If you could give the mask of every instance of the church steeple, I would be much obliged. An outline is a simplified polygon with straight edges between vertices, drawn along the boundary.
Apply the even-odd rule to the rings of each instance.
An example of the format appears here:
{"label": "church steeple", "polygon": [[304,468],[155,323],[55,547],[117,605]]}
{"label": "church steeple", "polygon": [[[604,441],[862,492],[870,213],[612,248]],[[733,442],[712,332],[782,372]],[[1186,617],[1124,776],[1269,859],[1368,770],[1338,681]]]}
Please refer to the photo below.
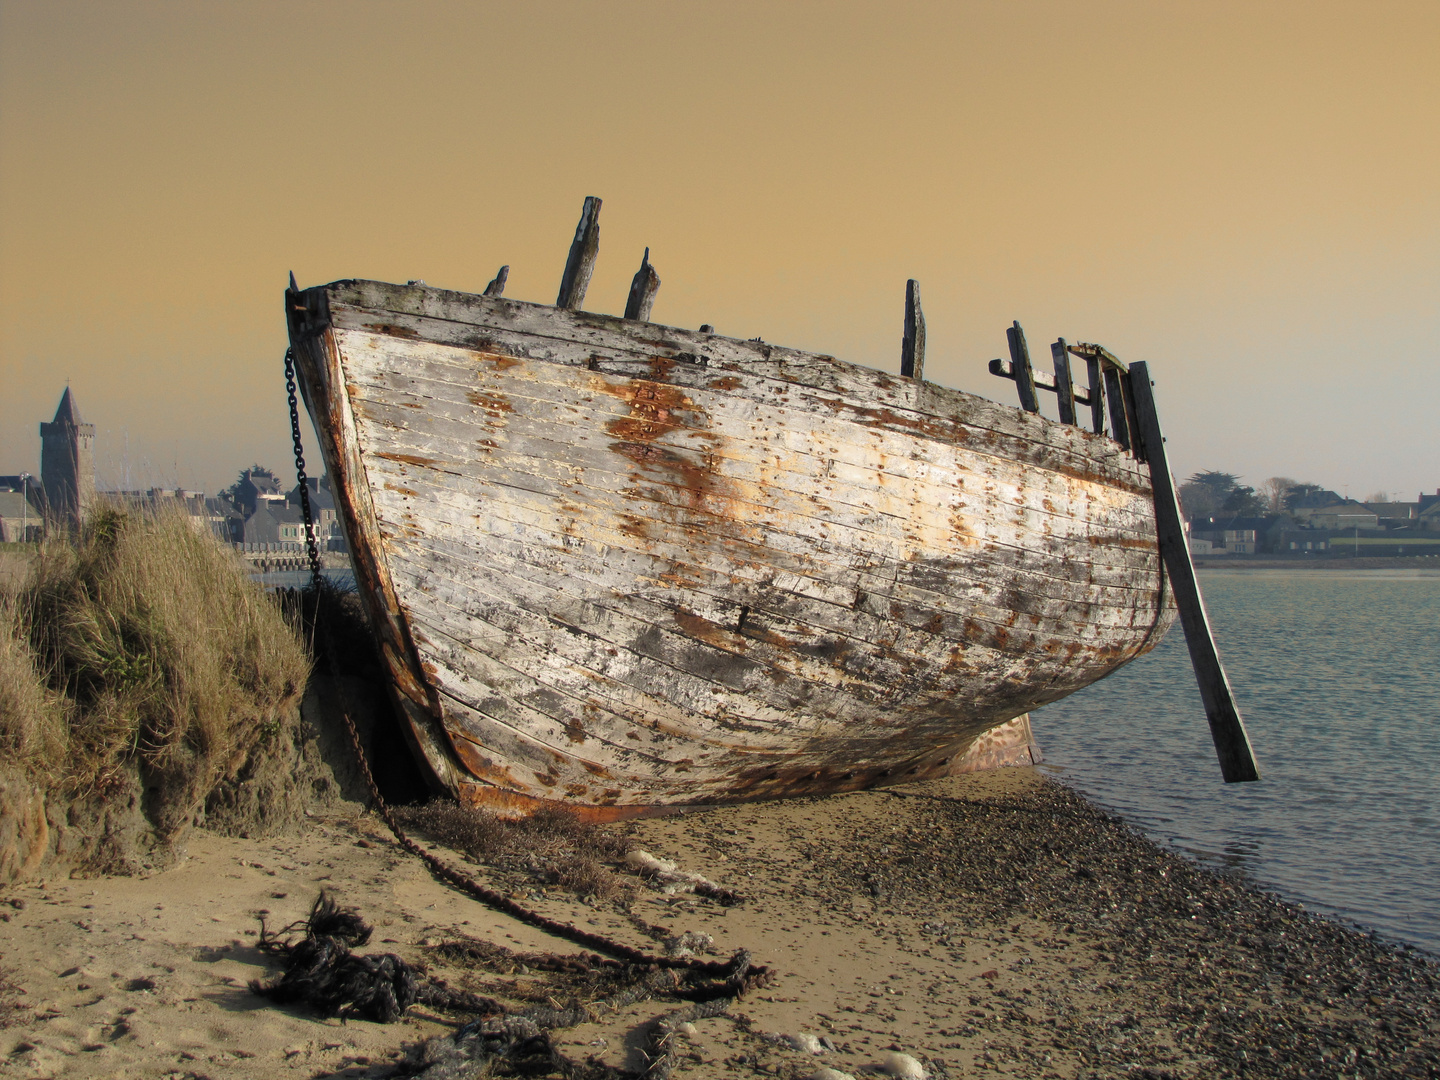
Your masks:
{"label": "church steeple", "polygon": [[94,425],[83,422],[68,385],[61,399],[53,421],[39,424],[42,442],[41,479],[50,513],[61,526],[78,527],[94,501],[95,487],[93,452]]}
{"label": "church steeple", "polygon": [[53,420],[52,424],[68,424],[74,426],[79,426],[83,423],[69,387],[67,386],[63,394]]}

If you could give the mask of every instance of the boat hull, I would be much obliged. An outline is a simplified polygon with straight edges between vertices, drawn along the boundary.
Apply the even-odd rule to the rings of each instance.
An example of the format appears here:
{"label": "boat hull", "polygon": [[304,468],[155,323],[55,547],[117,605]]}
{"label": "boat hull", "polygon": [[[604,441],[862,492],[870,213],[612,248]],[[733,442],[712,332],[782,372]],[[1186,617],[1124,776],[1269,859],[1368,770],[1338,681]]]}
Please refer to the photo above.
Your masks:
{"label": "boat hull", "polygon": [[1111,440],[953,390],[801,352],[614,318],[414,286],[348,281],[288,295],[292,345],[391,683],[435,784],[471,802],[519,809],[554,801],[606,818],[666,807],[828,792],[1032,758],[1027,711],[1091,683],[1153,646],[1173,618],[1156,546],[1148,471]]}

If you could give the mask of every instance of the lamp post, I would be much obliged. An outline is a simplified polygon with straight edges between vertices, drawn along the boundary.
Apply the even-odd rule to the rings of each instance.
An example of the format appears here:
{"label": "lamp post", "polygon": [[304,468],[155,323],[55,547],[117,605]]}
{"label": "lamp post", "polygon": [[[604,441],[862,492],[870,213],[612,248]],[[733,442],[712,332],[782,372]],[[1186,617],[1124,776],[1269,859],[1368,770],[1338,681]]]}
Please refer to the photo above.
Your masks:
{"label": "lamp post", "polygon": [[28,542],[28,483],[31,477],[28,473],[22,472],[20,476],[22,501],[22,528],[20,540],[22,544]]}

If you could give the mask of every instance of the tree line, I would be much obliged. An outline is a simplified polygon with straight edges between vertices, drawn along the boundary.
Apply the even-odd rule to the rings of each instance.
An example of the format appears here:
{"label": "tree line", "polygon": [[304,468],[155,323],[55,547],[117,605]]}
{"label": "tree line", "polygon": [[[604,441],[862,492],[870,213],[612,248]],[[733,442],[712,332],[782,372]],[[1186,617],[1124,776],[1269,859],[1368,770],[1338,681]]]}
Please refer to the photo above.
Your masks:
{"label": "tree line", "polygon": [[[1206,470],[1191,475],[1178,489],[1184,511],[1189,518],[1230,517],[1250,517],[1282,513],[1292,509],[1306,496],[1326,490],[1319,485],[1280,476],[1268,478],[1256,486],[1242,485],[1238,475],[1214,470]],[[1386,497],[1381,493],[1371,498],[1382,502]]]}

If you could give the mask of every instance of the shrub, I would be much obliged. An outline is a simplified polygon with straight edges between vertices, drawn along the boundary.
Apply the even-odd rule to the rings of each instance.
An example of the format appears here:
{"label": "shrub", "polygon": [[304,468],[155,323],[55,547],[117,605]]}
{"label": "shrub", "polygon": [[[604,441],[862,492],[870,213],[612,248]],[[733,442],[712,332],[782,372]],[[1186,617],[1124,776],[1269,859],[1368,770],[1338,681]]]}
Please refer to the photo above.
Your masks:
{"label": "shrub", "polygon": [[239,767],[253,748],[280,729],[282,715],[298,701],[310,670],[307,652],[277,604],[246,576],[232,553],[177,512],[144,513],[102,506],[77,537],[43,543],[25,580],[0,606],[0,750],[36,778],[76,799],[99,795],[120,784],[125,771],[138,766],[145,793],[145,812],[163,842],[189,822],[209,790]]}

